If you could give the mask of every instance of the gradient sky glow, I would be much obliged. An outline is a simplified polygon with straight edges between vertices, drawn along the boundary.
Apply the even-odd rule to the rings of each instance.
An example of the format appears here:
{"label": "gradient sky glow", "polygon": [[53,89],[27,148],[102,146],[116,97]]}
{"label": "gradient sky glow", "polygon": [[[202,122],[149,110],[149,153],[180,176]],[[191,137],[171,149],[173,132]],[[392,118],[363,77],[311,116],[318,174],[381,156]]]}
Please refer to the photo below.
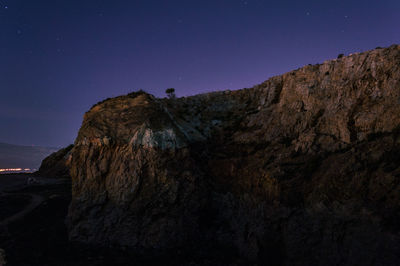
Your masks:
{"label": "gradient sky glow", "polygon": [[139,0],[0,0],[0,142],[28,145],[63,146],[73,142],[81,123],[84,112],[97,102],[105,98],[120,95],[141,88],[162,98],[167,87],[175,87],[178,97],[216,90],[235,89],[253,86],[271,77],[308,64],[320,63],[327,59],[336,58],[339,53],[345,54],[369,50],[379,46],[385,47],[400,42],[400,0],[354,1],[328,1],[198,0]]}

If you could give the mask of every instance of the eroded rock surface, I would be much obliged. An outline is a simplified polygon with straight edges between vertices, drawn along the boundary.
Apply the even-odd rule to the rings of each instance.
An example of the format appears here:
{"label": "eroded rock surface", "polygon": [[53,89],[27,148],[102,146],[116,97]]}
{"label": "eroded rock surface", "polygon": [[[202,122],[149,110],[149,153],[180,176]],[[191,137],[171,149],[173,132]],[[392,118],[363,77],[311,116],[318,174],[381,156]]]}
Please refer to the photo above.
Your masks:
{"label": "eroded rock surface", "polygon": [[393,265],[399,264],[400,244],[399,225],[400,207],[400,46],[394,45],[388,48],[375,50],[305,67],[270,79],[250,89],[217,92],[176,99],[158,99],[148,94],[139,92],[110,99],[96,105],[86,113],[69,160],[73,185],[73,198],[69,210],[68,222],[71,239],[104,245],[116,245],[159,250],[192,248],[206,257],[217,250],[220,254],[262,264],[311,265]]}
{"label": "eroded rock surface", "polygon": [[74,145],[69,145],[69,146],[61,149],[51,154],[43,160],[40,167],[38,171],[34,173],[37,176],[55,178],[70,178],[69,169],[66,164],[71,151]]}

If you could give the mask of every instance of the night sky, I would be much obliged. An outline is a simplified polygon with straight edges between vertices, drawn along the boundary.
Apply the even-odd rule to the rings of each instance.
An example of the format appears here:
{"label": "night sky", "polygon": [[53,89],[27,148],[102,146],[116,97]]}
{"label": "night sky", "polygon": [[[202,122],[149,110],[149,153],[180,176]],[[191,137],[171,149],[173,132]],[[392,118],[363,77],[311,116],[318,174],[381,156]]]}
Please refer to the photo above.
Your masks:
{"label": "night sky", "polygon": [[164,97],[166,88],[175,87],[178,97],[216,90],[235,89],[250,87],[267,79],[307,64],[320,63],[327,59],[336,58],[339,53],[345,54],[373,49],[378,46],[384,47],[400,42],[400,0],[324,1],[200,0],[169,1],[137,0],[0,0],[0,142],[26,145],[63,146],[73,143],[85,112],[95,103],[105,98],[121,95],[141,88],[159,97]]}

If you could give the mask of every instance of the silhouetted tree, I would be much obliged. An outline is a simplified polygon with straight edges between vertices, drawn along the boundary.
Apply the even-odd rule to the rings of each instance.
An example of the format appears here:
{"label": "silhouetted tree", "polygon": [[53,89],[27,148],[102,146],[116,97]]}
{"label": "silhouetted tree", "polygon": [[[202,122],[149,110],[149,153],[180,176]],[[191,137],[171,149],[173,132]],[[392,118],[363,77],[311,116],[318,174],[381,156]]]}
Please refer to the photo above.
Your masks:
{"label": "silhouetted tree", "polygon": [[173,88],[167,88],[169,89],[165,89],[167,90],[165,91],[168,97],[168,98],[173,99],[176,97],[175,93],[175,89]]}

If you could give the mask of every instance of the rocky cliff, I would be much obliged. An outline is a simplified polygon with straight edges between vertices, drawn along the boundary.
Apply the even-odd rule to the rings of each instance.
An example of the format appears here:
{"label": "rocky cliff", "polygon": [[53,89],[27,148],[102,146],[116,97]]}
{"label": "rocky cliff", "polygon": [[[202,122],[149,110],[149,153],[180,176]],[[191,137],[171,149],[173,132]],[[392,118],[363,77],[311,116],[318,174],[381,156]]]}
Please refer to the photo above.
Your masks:
{"label": "rocky cliff", "polygon": [[66,164],[71,151],[74,145],[70,145],[51,154],[43,160],[40,167],[38,171],[33,174],[41,177],[58,178],[70,178],[69,170]]}
{"label": "rocky cliff", "polygon": [[215,256],[224,264],[238,259],[261,264],[313,265],[394,265],[400,262],[400,236],[399,232],[400,204],[400,46],[394,45],[390,47],[348,56],[316,65],[310,65],[270,79],[250,89],[217,92],[176,99],[159,99],[143,92],[133,93],[104,101],[94,106],[86,113],[69,160],[73,185],[73,198],[69,209],[68,222],[71,239],[103,245],[114,245],[149,250],[190,250],[201,257]]}

